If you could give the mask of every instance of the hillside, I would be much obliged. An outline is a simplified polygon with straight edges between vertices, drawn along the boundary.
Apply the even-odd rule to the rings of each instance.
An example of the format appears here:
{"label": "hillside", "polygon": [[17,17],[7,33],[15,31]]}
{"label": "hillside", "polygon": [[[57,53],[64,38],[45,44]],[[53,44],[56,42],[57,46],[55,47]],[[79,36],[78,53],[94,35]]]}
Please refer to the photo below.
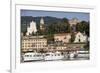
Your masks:
{"label": "hillside", "polygon": [[[37,17],[27,16],[21,16],[21,29],[22,27],[21,32],[22,32],[26,31],[26,27],[30,25],[28,24],[32,21],[35,21],[37,24],[38,27],[40,25],[40,21],[41,17]],[[46,16],[47,17],[43,17],[44,21],[46,26],[56,23],[60,23],[62,19],[54,17]]]}

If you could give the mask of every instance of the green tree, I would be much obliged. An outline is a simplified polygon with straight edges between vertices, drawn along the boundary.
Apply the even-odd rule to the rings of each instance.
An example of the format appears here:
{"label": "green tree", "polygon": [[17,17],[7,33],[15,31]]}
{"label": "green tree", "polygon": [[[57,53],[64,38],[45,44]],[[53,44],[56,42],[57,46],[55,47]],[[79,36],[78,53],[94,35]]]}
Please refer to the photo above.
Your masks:
{"label": "green tree", "polygon": [[75,39],[75,34],[76,33],[72,32],[70,42],[73,43]]}
{"label": "green tree", "polygon": [[87,35],[88,37],[89,35],[89,22],[83,21],[82,21],[76,25],[76,31],[81,31],[79,32],[84,33],[84,31]]}
{"label": "green tree", "polygon": [[49,43],[49,41],[54,41],[54,34],[48,33],[50,34],[45,35],[45,37]]}
{"label": "green tree", "polygon": [[61,24],[63,25],[61,25],[63,33],[64,32],[65,32],[69,33],[71,29],[70,27],[69,20],[67,18],[63,18]]}

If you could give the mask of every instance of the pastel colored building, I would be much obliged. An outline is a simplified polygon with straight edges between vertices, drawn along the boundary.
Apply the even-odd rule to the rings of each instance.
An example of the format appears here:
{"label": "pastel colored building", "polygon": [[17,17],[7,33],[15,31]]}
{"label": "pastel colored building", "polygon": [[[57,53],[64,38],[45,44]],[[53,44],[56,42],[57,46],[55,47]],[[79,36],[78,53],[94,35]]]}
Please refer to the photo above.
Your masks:
{"label": "pastel colored building", "polygon": [[47,39],[43,38],[43,36],[23,36],[22,39],[22,44],[21,42],[22,46],[22,51],[30,51],[37,50],[46,49],[47,47]]}
{"label": "pastel colored building", "polygon": [[62,41],[64,43],[69,43],[71,38],[71,37],[70,33],[62,33],[60,34],[54,34],[54,40],[55,42],[60,41]]}
{"label": "pastel colored building", "polygon": [[77,32],[75,36],[75,40],[74,43],[85,42],[87,42],[87,35],[83,34],[85,33]]}

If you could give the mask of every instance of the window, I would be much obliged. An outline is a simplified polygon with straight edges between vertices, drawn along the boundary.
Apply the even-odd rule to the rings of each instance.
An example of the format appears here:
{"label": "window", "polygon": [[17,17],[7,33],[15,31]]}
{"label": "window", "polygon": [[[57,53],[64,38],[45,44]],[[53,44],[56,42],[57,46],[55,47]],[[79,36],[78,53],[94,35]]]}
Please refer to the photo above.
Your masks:
{"label": "window", "polygon": [[79,41],[80,43],[80,38]]}
{"label": "window", "polygon": [[65,35],[64,39],[68,38],[66,37]]}
{"label": "window", "polygon": [[29,55],[24,55],[27,57],[29,57]]}

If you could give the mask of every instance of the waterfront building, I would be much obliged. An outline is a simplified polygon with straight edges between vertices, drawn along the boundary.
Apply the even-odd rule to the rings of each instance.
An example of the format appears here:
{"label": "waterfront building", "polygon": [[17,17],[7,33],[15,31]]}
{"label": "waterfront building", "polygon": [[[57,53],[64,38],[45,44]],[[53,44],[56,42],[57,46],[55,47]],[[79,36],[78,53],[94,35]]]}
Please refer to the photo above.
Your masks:
{"label": "waterfront building", "polygon": [[75,36],[74,44],[75,43],[83,43],[81,42],[85,43],[89,40],[87,40],[87,35],[85,33],[77,32]]}
{"label": "waterfront building", "polygon": [[62,50],[66,50],[67,48],[67,46],[65,45],[57,45],[56,48],[56,50],[61,51]]}
{"label": "waterfront building", "polygon": [[61,41],[63,43],[69,43],[71,38],[71,34],[69,33],[62,33],[58,34],[54,34],[54,41],[56,42]]}
{"label": "waterfront building", "polygon": [[26,52],[24,51],[34,51],[34,50],[38,51],[42,49],[46,49],[47,47],[47,39],[43,38],[43,36],[23,36],[22,39],[22,48],[21,46],[22,50],[22,51]]}

